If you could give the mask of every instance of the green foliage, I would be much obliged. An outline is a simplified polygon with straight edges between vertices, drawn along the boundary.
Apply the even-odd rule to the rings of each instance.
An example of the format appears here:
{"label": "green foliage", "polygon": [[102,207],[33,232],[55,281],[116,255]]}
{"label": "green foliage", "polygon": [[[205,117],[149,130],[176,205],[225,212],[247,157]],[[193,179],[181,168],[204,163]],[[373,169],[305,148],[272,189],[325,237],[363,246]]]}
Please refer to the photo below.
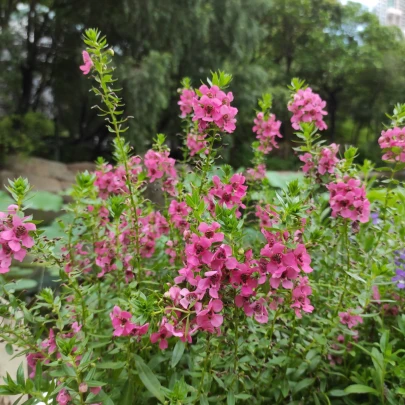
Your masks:
{"label": "green foliage", "polygon": [[[0,150],[35,154],[65,160],[93,160],[99,155],[110,156],[112,149],[106,146],[112,135],[104,126],[96,108],[89,112],[88,107],[95,104],[95,97],[90,95],[78,69],[82,47],[76,30],[85,24],[96,24],[107,29],[114,48],[105,48],[106,56],[116,56],[121,83],[107,82],[113,87],[122,88],[126,102],[125,115],[134,117],[125,136],[139,155],[152,144],[152,133],[165,132],[174,154],[179,156],[179,116],[177,87],[182,77],[187,76],[184,86],[197,85],[206,77],[210,77],[211,68],[233,72],[232,89],[238,101],[238,128],[222,158],[234,166],[247,166],[251,156],[252,114],[258,97],[265,91],[270,91],[274,99],[273,111],[283,122],[284,141],[273,168],[294,168],[294,160],[290,158],[289,147],[293,135],[288,126],[289,116],[283,107],[290,94],[284,89],[291,77],[305,77],[307,83],[327,101],[329,114],[327,137],[339,143],[353,143],[360,148],[361,158],[375,158],[375,150],[368,146],[375,141],[386,111],[392,109],[392,100],[402,101],[404,44],[401,32],[394,27],[381,27],[376,17],[354,2],[343,5],[336,0],[283,0],[169,1],[149,0],[146,5],[140,0],[125,0],[118,10],[112,2],[91,0],[74,5],[42,0],[33,4],[26,2],[11,2],[10,6],[0,5],[2,13],[0,51],[4,58],[0,78],[3,97],[0,107],[3,113],[0,122]],[[97,41],[97,32],[93,30],[88,33],[93,44]],[[297,78],[291,85],[297,89],[304,85]],[[32,43],[25,39],[35,37]]]}
{"label": "green foliage", "polygon": [[38,112],[29,112],[24,115],[10,115],[0,118],[0,147],[1,153],[0,158],[4,159],[7,153],[12,153],[35,154],[40,154],[50,150],[49,144],[54,136],[54,122]]}

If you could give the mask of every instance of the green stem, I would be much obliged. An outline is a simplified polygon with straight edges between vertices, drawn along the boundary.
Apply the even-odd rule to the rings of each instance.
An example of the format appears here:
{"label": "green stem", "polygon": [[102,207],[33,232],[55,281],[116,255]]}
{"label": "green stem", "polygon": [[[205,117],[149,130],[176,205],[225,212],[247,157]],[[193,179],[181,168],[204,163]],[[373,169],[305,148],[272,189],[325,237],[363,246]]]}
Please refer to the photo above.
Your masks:
{"label": "green stem", "polygon": [[100,77],[100,84],[104,94],[103,100],[108,109],[110,117],[110,122],[113,126],[113,130],[116,136],[117,141],[117,145],[123,158],[123,162],[126,176],[126,182],[129,192],[129,197],[134,219],[135,235],[136,260],[138,272],[138,282],[141,282],[141,263],[140,248],[139,237],[140,231],[138,214],[137,213],[137,209],[134,197],[134,191],[132,186],[130,173],[126,154],[123,141],[120,135],[121,129],[116,117],[116,112],[117,106],[109,100],[110,96],[110,93],[105,84],[103,79],[104,73],[102,72],[98,72]]}
{"label": "green stem", "polygon": [[205,353],[206,351],[206,358],[205,356],[202,372],[201,379],[198,390],[197,397],[197,402],[199,398],[200,399],[204,383],[205,376],[209,358],[210,342],[211,335],[208,335],[206,344],[206,348]]}
{"label": "green stem", "polygon": [[348,273],[350,270],[350,249],[348,235],[348,220],[346,219],[344,223],[344,236],[345,246],[347,253],[346,273],[345,276],[343,289],[339,299],[338,304],[335,311],[335,316],[337,315],[341,306],[343,302],[343,300],[346,294],[348,279]]}
{"label": "green stem", "polygon": [[209,168],[210,170],[210,165],[212,154],[214,150],[213,147],[215,140],[215,134],[211,136],[209,147],[209,152],[205,160],[204,165],[202,169],[202,176],[200,185],[199,190],[199,194],[201,195],[204,186],[207,180],[208,174]]}

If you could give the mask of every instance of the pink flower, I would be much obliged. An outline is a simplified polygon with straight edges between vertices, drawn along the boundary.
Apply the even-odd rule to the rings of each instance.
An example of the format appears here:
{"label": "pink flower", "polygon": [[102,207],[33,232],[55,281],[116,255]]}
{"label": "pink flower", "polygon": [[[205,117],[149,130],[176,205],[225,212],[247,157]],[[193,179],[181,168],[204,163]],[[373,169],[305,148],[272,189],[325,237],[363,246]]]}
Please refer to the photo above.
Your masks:
{"label": "pink flower", "polygon": [[213,243],[222,242],[224,238],[224,234],[216,231],[220,228],[220,224],[216,222],[214,222],[210,225],[207,224],[203,222],[199,225],[198,229],[203,235],[203,236],[209,240]]}
{"label": "pink flower", "polygon": [[312,122],[321,130],[327,129],[327,125],[323,120],[323,116],[328,114],[324,109],[326,106],[326,102],[322,100],[318,94],[314,93],[310,87],[298,90],[295,95],[294,93],[293,100],[288,103],[288,110],[293,113],[291,120],[292,125],[294,129],[299,130],[300,128],[300,123],[308,123]]}
{"label": "pink flower", "polygon": [[193,100],[195,96],[195,92],[191,89],[190,89],[185,88],[181,90],[180,101],[179,100],[178,104],[180,107],[181,113],[181,117],[184,118],[189,114],[192,112],[193,104]]}
{"label": "pink flower", "polygon": [[183,298],[179,301],[182,307],[186,309],[190,307],[194,306],[197,301],[201,300],[204,295],[204,291],[200,289],[199,288],[194,291],[190,291],[186,288],[183,288],[180,292],[180,294]]}
{"label": "pink flower", "polygon": [[[222,183],[218,176],[212,176],[213,187],[209,190],[209,194],[208,203],[212,202],[212,198],[218,199],[218,204],[223,205],[230,209],[237,205],[238,209],[235,216],[239,217],[241,215],[238,208],[245,208],[245,206],[242,202],[242,200],[246,195],[247,186],[244,185],[245,181],[245,177],[238,173],[232,176],[228,184]],[[208,208],[214,215],[215,211],[215,205],[210,203]]]}
{"label": "pink flower", "polygon": [[130,335],[133,330],[138,326],[130,322],[130,320],[132,317],[131,313],[126,311],[122,311],[120,307],[114,306],[113,310],[110,314],[110,316],[114,330],[113,336],[126,336]]}
{"label": "pink flower", "polygon": [[24,249],[20,249],[20,250],[16,252],[11,249],[8,242],[0,239],[1,248],[0,253],[0,274],[8,272],[11,265],[12,259],[13,258],[21,262],[23,260],[26,255],[27,251]]}
{"label": "pink flower", "polygon": [[278,222],[279,218],[277,213],[271,209],[270,205],[268,203],[264,208],[259,205],[256,205],[256,211],[255,215],[260,221],[260,225],[259,223],[260,228],[272,227],[274,225]]}
{"label": "pink flower", "polygon": [[299,284],[293,291],[292,296],[293,302],[291,306],[295,311],[297,317],[300,318],[302,317],[300,310],[305,312],[310,313],[315,309],[311,304],[308,296],[312,294],[312,289],[308,284],[309,282],[307,277],[299,277]]}
{"label": "pink flower", "polygon": [[191,212],[191,208],[187,206],[186,202],[179,202],[175,200],[172,200],[168,209],[168,212],[171,216],[178,215],[182,217],[187,217],[190,212]]}
{"label": "pink flower", "polygon": [[34,244],[33,238],[29,235],[29,231],[37,230],[35,224],[27,222],[25,223],[21,218],[16,215],[14,215],[12,219],[12,228],[4,231],[0,233],[0,238],[8,242],[9,247],[13,252],[17,252],[22,249],[21,245],[27,248],[31,248]]}
{"label": "pink flower", "polygon": [[196,95],[193,101],[193,109],[194,115],[193,120],[198,122],[199,131],[203,132],[207,129],[209,125],[214,124],[221,130],[230,133],[234,131],[236,127],[235,125],[236,121],[235,117],[238,111],[236,108],[231,106],[230,104],[233,99],[233,95],[230,91],[227,95],[216,86],[209,87],[203,84],[199,89],[199,92],[203,95],[200,97]]}
{"label": "pink flower", "polygon": [[92,387],[90,388],[90,392],[94,394],[95,395],[97,395],[101,390],[101,386],[97,387]]}
{"label": "pink flower", "polygon": [[75,334],[76,332],[76,334],[80,332],[82,328],[82,325],[79,325],[78,322],[74,322],[72,325],[72,329]]}
{"label": "pink flower", "polygon": [[57,348],[56,344],[55,335],[53,329],[50,329],[48,339],[44,340],[41,344],[42,348],[47,349],[48,353],[51,354],[55,352]]}
{"label": "pink flower", "polygon": [[210,265],[213,270],[222,270],[225,268],[229,270],[235,269],[238,265],[238,261],[232,256],[232,251],[231,247],[223,243],[215,252],[212,257]]}
{"label": "pink flower", "polygon": [[58,394],[56,398],[57,401],[59,405],[67,405],[71,398],[67,390],[66,389],[62,389]]}
{"label": "pink flower", "polygon": [[29,353],[27,356],[27,361],[29,368],[31,371],[29,375],[30,378],[34,378],[35,376],[36,370],[36,366],[38,361],[40,362],[44,360],[46,360],[45,359],[44,355],[40,352],[36,352],[38,353]]}
{"label": "pink flower", "polygon": [[87,75],[90,71],[92,67],[94,64],[88,52],[87,51],[83,51],[82,53],[84,64],[80,66],[80,70],[82,71],[84,75]]}
{"label": "pink flower", "polygon": [[[186,268],[183,268],[178,271],[179,275],[173,280],[178,284],[187,281],[190,285],[195,286],[197,286],[199,280],[195,278],[195,275],[193,269],[189,267],[184,267]],[[193,255],[192,261],[196,260],[196,259]],[[199,260],[197,265],[198,266],[199,264]]]}
{"label": "pink flower", "polygon": [[187,245],[185,250],[187,257],[187,263],[192,266],[198,266],[202,263],[209,264],[212,258],[212,254],[209,249],[211,246],[212,242],[210,239],[203,237],[198,237],[197,235],[193,234],[191,239],[193,243]]}
{"label": "pink flower", "polygon": [[278,148],[276,137],[282,138],[282,135],[280,133],[281,121],[277,121],[275,114],[270,114],[266,117],[263,112],[259,112],[254,120],[255,125],[253,128],[253,132],[257,134],[256,138],[259,140],[258,150],[262,152],[263,154],[267,154],[275,148]]}
{"label": "pink flower", "polygon": [[135,325],[135,328],[130,332],[131,336],[135,336],[139,338],[147,333],[149,328],[149,323],[147,323],[143,325]]}
{"label": "pink flower", "polygon": [[226,105],[222,105],[219,110],[215,115],[215,122],[218,127],[222,130],[229,133],[233,133],[236,128],[236,121],[235,117],[238,112],[237,108]]}
{"label": "pink flower", "polygon": [[168,348],[168,343],[167,339],[174,335],[172,333],[167,327],[167,322],[166,318],[163,318],[160,327],[159,331],[151,334],[150,339],[152,343],[156,343],[159,342],[159,347],[162,351]]}
{"label": "pink flower", "polygon": [[246,173],[246,177],[248,181],[258,181],[262,180],[266,178],[266,168],[265,164],[260,164],[256,166],[257,167],[247,169]]}
{"label": "pink flower", "polygon": [[302,169],[304,173],[308,173],[314,166],[313,158],[311,154],[312,153],[306,153],[303,155],[299,156],[299,159],[303,162],[306,164],[302,167]]}
{"label": "pink flower", "polygon": [[297,279],[299,273],[294,267],[290,266],[280,266],[277,270],[273,272],[271,276],[270,283],[271,287],[275,289],[279,288],[281,282],[282,287],[286,289],[293,289],[293,283],[291,280]]}
{"label": "pink flower", "polygon": [[309,273],[313,271],[313,270],[310,266],[311,261],[311,257],[309,255],[306,250],[305,245],[301,244],[300,243],[294,251],[294,254],[298,265],[305,273]]}
{"label": "pink flower", "polygon": [[207,307],[197,313],[196,321],[198,326],[202,329],[214,334],[216,328],[218,328],[222,325],[223,321],[223,316],[216,313],[221,311],[223,307],[222,301],[218,299],[210,300],[210,301]]}
{"label": "pink flower", "polygon": [[331,174],[335,172],[334,171],[335,167],[339,160],[336,156],[339,150],[339,146],[333,143],[327,147],[322,147],[320,154],[320,158],[318,162],[318,171],[322,176],[327,172]]}
{"label": "pink flower", "polygon": [[390,161],[405,162],[405,128],[396,127],[382,132],[380,137],[378,141],[380,146],[385,153],[382,157],[382,160],[386,161]]}
{"label": "pink flower", "polygon": [[347,325],[349,329],[351,329],[361,323],[363,323],[363,320],[361,316],[352,314],[351,310],[350,309],[346,312],[339,312],[340,321],[342,324]]}
{"label": "pink flower", "polygon": [[169,262],[172,264],[174,264],[177,256],[177,253],[175,249],[174,250],[175,243],[171,240],[170,240],[166,242],[167,249],[165,249],[165,253],[169,256]]}
{"label": "pink flower", "polygon": [[248,306],[244,308],[245,310],[246,315],[250,317],[254,316],[255,320],[260,323],[267,323],[268,321],[268,313],[266,300],[264,298],[260,298],[259,300],[252,303]]}
{"label": "pink flower", "polygon": [[369,221],[370,211],[370,203],[366,196],[365,186],[361,184],[360,180],[355,179],[345,175],[344,179],[340,179],[335,183],[330,183],[327,187],[330,192],[330,204],[332,211],[332,217],[342,216],[341,217],[364,223]]}
{"label": "pink flower", "polygon": [[208,154],[209,152],[208,145],[208,141],[204,139],[206,138],[206,134],[200,135],[202,134],[197,134],[189,133],[188,135],[187,133],[186,145],[190,151],[190,156],[193,156],[197,154],[202,153]]}
{"label": "pink flower", "polygon": [[204,291],[204,292],[208,289],[209,291],[209,295],[213,298],[219,298],[218,292],[221,287],[221,279],[222,275],[220,270],[215,271],[214,269],[213,271],[209,271],[205,273],[205,278],[201,278],[198,283],[198,289]]}

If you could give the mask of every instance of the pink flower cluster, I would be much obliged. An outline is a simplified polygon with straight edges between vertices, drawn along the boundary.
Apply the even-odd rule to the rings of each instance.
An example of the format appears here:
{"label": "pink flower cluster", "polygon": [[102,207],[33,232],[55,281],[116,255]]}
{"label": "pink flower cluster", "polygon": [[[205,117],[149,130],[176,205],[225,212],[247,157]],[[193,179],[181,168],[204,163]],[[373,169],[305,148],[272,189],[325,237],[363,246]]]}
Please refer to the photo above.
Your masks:
{"label": "pink flower cluster", "polygon": [[[89,251],[87,251],[82,243],[78,243],[72,248],[74,257],[75,265],[80,268],[83,273],[87,273],[91,271],[92,267],[92,262],[89,256]],[[64,246],[61,248],[62,252],[66,252],[65,257],[64,255],[65,261],[65,272],[70,273],[73,269],[73,264],[71,260],[71,254],[68,248]]]}
{"label": "pink flower cluster", "polygon": [[180,105],[181,114],[181,118],[184,118],[193,111],[193,100],[196,95],[193,89],[182,88],[180,96],[180,100],[178,102],[179,107]]}
{"label": "pink flower cluster", "polygon": [[215,124],[220,130],[229,133],[233,133],[236,128],[236,116],[238,109],[230,105],[233,100],[233,96],[232,92],[225,93],[216,86],[209,87],[206,85],[202,85],[199,89],[201,96],[195,95],[193,102],[193,109],[194,113],[193,120],[198,122],[199,129],[202,133],[208,128],[211,123]]}
{"label": "pink flower cluster", "polygon": [[206,139],[206,134],[200,134],[188,133],[186,141],[186,145],[190,151],[190,156],[193,156],[199,153],[203,153],[208,154],[209,152],[208,145],[208,141],[204,140]]}
{"label": "pink flower cluster", "polygon": [[245,208],[245,206],[242,202],[242,200],[246,195],[247,187],[245,184],[245,177],[237,172],[230,179],[228,184],[223,184],[218,176],[212,176],[213,187],[209,191],[205,201],[208,203],[208,208],[212,215],[215,215],[215,200],[221,206],[225,205],[229,210],[237,205],[237,209],[236,213],[237,217],[241,217],[240,208]]}
{"label": "pink flower cluster", "polygon": [[158,179],[162,179],[163,183],[162,190],[173,196],[176,196],[176,191],[175,186],[177,183],[177,173],[175,167],[175,159],[169,157],[169,151],[165,151],[159,152],[152,150],[148,150],[144,158],[144,163],[148,171],[147,174],[151,183]]}
{"label": "pink flower cluster", "polygon": [[363,323],[363,319],[361,316],[353,314],[352,310],[348,310],[347,312],[339,312],[340,322],[345,325],[347,325],[349,329],[351,329],[359,324]]}
{"label": "pink flower cluster", "polygon": [[317,166],[317,171],[320,175],[324,175],[326,173],[333,174],[336,166],[339,161],[336,155],[339,151],[339,145],[334,143],[321,149],[318,155],[313,155],[310,153],[306,153],[298,158],[305,163],[302,169],[304,173],[308,173],[311,169]]}
{"label": "pink flower cluster", "polygon": [[385,153],[382,157],[383,160],[388,161],[396,161],[405,162],[405,127],[403,128],[396,127],[382,132],[380,137],[378,141],[380,146],[384,151]]}
{"label": "pink flower cluster", "polygon": [[[300,243],[293,249],[286,246],[284,241],[288,240],[289,236],[288,232],[273,234],[267,231],[262,230],[268,242],[261,251],[261,256],[266,259],[262,260],[261,265],[265,266],[267,273],[271,276],[270,281],[271,288],[277,289],[281,286],[285,289],[292,289],[292,302],[291,306],[295,311],[297,317],[301,317],[301,310],[305,312],[312,312],[314,308],[311,304],[308,296],[312,294],[312,290],[309,284],[308,278],[300,275],[300,272],[309,273],[313,271],[310,265],[311,259],[307,252],[304,244]],[[298,237],[294,236],[293,241]]]}
{"label": "pink flower cluster", "polygon": [[[112,165],[108,164],[103,166],[95,172],[96,177],[94,185],[99,188],[99,196],[103,199],[107,199],[111,194],[116,195],[129,192],[126,183],[126,172],[124,166],[119,166],[115,168]],[[141,157],[135,156],[130,159],[129,164],[130,173],[132,177],[130,181],[136,182],[138,175],[142,172]]]}
{"label": "pink flower cluster", "polygon": [[332,211],[332,217],[336,217],[339,216],[364,223],[369,221],[370,211],[370,203],[366,196],[365,186],[361,184],[360,180],[352,178],[346,175],[343,179],[339,179],[336,183],[330,183],[327,187],[330,192],[330,204]]}
{"label": "pink flower cluster", "polygon": [[135,336],[140,337],[146,334],[149,327],[149,322],[141,326],[131,322],[132,315],[128,312],[122,310],[119,306],[114,306],[113,310],[110,314],[111,321],[114,329],[113,336],[119,337],[120,336]]}
{"label": "pink flower cluster", "polygon": [[263,180],[266,176],[266,168],[265,164],[258,164],[256,167],[247,169],[246,173],[246,177],[248,181],[258,181]]}
{"label": "pink flower cluster", "polygon": [[328,114],[324,109],[326,106],[326,102],[322,100],[318,94],[313,92],[311,88],[307,87],[305,90],[301,89],[294,94],[293,100],[288,103],[288,110],[293,113],[291,120],[292,125],[294,129],[299,130],[300,128],[300,123],[315,123],[315,124],[319,130],[323,130],[327,129],[327,125],[323,120],[323,116]]}
{"label": "pink flower cluster", "polygon": [[273,210],[272,209],[270,205],[268,204],[263,208],[260,204],[256,205],[256,209],[255,216],[259,219],[260,223],[259,224],[260,228],[265,228],[272,227],[278,222],[279,218],[278,214]]}
{"label": "pink flower cluster", "polygon": [[276,120],[276,116],[273,114],[271,114],[266,118],[263,112],[259,112],[254,120],[253,132],[257,134],[256,138],[259,140],[260,144],[258,148],[263,154],[267,154],[275,148],[278,148],[276,137],[282,138],[282,135],[280,133],[281,121]]}
{"label": "pink flower cluster", "polygon": [[318,163],[318,171],[322,176],[327,172],[331,174],[334,173],[334,170],[339,160],[336,156],[339,150],[339,146],[333,143],[327,147],[324,147],[321,149],[320,156]]}
{"label": "pink flower cluster", "polygon": [[172,200],[170,204],[168,209],[168,213],[170,217],[170,220],[174,225],[177,228],[181,231],[183,231],[189,228],[189,224],[187,218],[191,211],[191,208],[184,202],[179,202],[176,200]]}
{"label": "pink flower cluster", "polygon": [[9,272],[11,264],[13,258],[21,262],[27,254],[27,249],[31,248],[34,244],[34,239],[30,236],[30,232],[36,230],[36,225],[30,222],[28,217],[21,217],[17,214],[18,206],[14,205],[9,205],[7,212],[0,212],[0,243],[1,247],[0,254],[0,274]]}
{"label": "pink flower cluster", "polygon": [[[211,224],[201,223],[196,234],[186,230],[184,234],[186,242],[184,266],[165,296],[170,302],[165,311],[165,315],[160,324],[159,330],[151,335],[151,343],[159,343],[161,350],[168,347],[167,339],[174,336],[191,343],[193,334],[200,330],[215,334],[220,334],[223,321],[224,296],[229,286],[236,290],[234,305],[244,309],[246,316],[253,317],[258,323],[268,323],[268,309],[275,310],[284,299],[276,292],[281,288],[285,291],[290,290],[292,301],[290,305],[298,317],[302,316],[301,311],[312,312],[313,308],[309,299],[312,291],[307,277],[300,272],[308,273],[312,272],[310,257],[302,243],[297,243],[298,237],[296,233],[290,238],[289,233],[273,234],[263,230],[267,243],[261,251],[261,257],[255,260],[252,250],[245,252],[239,260],[235,257],[231,247],[224,243],[224,235],[220,230],[220,226],[216,221]],[[267,281],[270,283],[271,290],[267,297],[258,296],[258,287]],[[286,246],[290,246],[295,243],[294,249]]]}
{"label": "pink flower cluster", "polygon": [[[154,254],[157,239],[169,232],[169,226],[164,216],[158,211],[152,211],[145,216],[140,209],[137,210],[138,222],[138,234],[135,229],[135,225],[128,222],[124,215],[119,225],[118,236],[112,231],[107,231],[103,238],[95,242],[94,247],[94,252],[96,257],[95,262],[101,269],[97,276],[102,277],[107,273],[111,272],[117,269],[117,261],[121,261],[125,267],[126,281],[128,282],[134,277],[133,270],[131,263],[134,253],[134,241],[137,236],[139,238],[140,252],[140,257],[150,258]],[[85,267],[83,267],[87,262],[79,256],[75,259],[75,265],[85,271]]]}
{"label": "pink flower cluster", "polygon": [[[36,366],[38,362],[43,362],[46,364],[50,363],[52,355],[55,355],[57,359],[61,359],[61,354],[57,351],[56,336],[54,330],[50,328],[48,338],[43,340],[38,347],[38,352],[32,352],[27,355],[27,362],[29,369],[29,377],[34,379],[36,372]],[[57,336],[63,339],[69,339],[76,335],[81,331],[82,325],[79,325],[76,320],[70,327],[70,331],[67,333],[61,333]],[[76,361],[79,363],[82,357],[82,356],[76,356]],[[73,347],[72,352],[76,351],[78,347]],[[71,318],[75,319],[75,315],[73,313]],[[66,309],[69,310],[69,306],[66,306]]]}

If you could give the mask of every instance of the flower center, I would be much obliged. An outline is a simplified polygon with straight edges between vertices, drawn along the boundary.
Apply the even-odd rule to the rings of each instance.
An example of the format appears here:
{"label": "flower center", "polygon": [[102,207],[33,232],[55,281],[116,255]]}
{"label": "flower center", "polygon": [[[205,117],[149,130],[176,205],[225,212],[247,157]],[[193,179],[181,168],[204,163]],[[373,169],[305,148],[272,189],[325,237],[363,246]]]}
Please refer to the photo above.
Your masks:
{"label": "flower center", "polygon": [[16,228],[16,237],[19,238],[20,238],[26,234],[27,232],[26,228],[22,225],[21,225]]}

